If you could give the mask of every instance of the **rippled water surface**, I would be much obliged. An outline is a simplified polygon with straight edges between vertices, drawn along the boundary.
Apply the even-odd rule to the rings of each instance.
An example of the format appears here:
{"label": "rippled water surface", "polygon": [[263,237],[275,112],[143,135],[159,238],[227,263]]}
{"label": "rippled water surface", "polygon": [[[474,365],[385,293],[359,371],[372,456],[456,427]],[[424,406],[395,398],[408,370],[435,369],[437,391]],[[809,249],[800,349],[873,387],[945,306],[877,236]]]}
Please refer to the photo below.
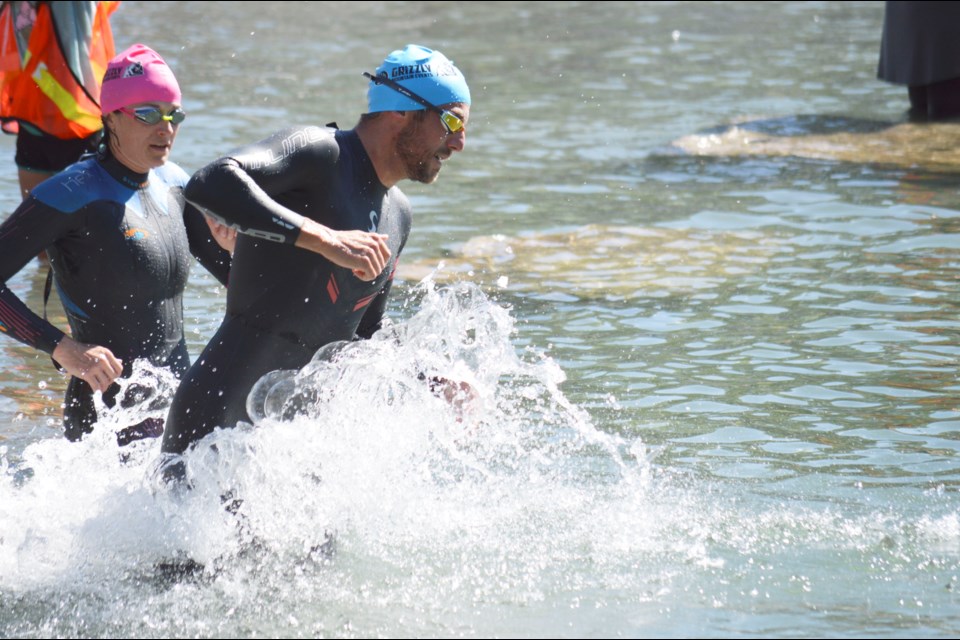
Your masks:
{"label": "rippled water surface", "polygon": [[[118,45],[144,40],[166,56],[181,79],[188,113],[173,158],[188,170],[289,123],[353,125],[364,104],[363,70],[372,70],[388,51],[413,41],[441,49],[465,71],[474,96],[466,151],[448,163],[436,185],[406,185],[415,209],[414,231],[404,254],[389,333],[263,383],[255,426],[217,434],[190,455],[192,492],[169,493],[156,481],[157,445],[148,442],[120,456],[109,440],[130,415],[109,416],[99,433],[77,445],[61,440],[57,419],[63,383],[44,358],[7,340],[0,353],[0,636],[411,636],[952,637],[960,633],[960,385],[958,124],[908,124],[906,90],[875,80],[883,3],[128,3],[114,15]],[[186,298],[191,353],[196,355],[221,320],[223,291],[197,267]],[[480,397],[462,411],[432,396],[415,378],[423,369],[471,381]],[[0,203],[7,212],[17,205],[12,138],[0,141],[10,169],[0,176]],[[10,283],[39,309],[44,271],[32,263]],[[162,396],[172,382],[151,382]]]}

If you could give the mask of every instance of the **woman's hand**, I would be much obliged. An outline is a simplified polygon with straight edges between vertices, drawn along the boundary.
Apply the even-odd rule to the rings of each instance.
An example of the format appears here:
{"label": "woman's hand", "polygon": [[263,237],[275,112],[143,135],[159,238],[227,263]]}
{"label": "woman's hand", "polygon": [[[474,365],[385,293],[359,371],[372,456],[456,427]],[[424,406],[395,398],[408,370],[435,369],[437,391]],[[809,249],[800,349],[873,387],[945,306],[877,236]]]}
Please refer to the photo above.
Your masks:
{"label": "woman's hand", "polygon": [[121,361],[106,347],[81,343],[66,335],[53,351],[52,356],[69,374],[85,381],[96,391],[104,392],[122,372],[123,368]]}
{"label": "woman's hand", "polygon": [[237,230],[219,222],[205,215],[203,215],[211,232],[212,237],[218,245],[232,255],[234,251],[237,237]]}

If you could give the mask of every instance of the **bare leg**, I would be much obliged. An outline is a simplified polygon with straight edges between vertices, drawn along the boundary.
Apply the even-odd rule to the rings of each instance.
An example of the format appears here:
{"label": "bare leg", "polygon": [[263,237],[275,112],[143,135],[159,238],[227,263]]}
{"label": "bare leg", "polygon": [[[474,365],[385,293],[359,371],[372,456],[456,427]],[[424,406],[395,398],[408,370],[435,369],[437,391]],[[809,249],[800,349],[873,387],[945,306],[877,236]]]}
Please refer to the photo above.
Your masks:
{"label": "bare leg", "polygon": [[26,199],[30,192],[38,185],[54,174],[50,173],[35,171],[29,171],[22,169],[18,169],[18,175],[22,199]]}

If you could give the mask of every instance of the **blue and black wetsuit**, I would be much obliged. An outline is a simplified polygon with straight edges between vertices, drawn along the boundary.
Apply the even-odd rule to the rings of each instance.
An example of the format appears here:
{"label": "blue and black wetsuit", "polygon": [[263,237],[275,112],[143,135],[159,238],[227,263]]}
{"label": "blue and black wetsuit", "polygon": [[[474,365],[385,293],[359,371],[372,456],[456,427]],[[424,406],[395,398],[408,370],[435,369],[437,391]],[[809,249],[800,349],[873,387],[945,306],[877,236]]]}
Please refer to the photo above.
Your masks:
{"label": "blue and black wetsuit", "polygon": [[[166,453],[179,453],[218,427],[231,428],[240,420],[249,421],[245,400],[254,383],[269,370],[303,368],[319,348],[333,341],[369,337],[379,328],[398,258],[412,226],[409,202],[397,187],[384,188],[356,132],[313,127],[282,130],[270,138],[217,161],[198,172],[188,184],[185,197],[201,209],[240,229],[228,290],[226,316],[220,328],[183,379],[167,417],[162,448]],[[335,230],[365,230],[387,234],[391,257],[384,271],[373,281],[365,282],[316,253],[293,246],[305,216]]]}
{"label": "blue and black wetsuit", "polygon": [[[0,282],[6,282],[42,250],[48,251],[56,286],[66,312],[74,340],[109,348],[124,364],[124,376],[129,374],[134,359],[144,358],[181,376],[190,367],[183,331],[182,297],[193,255],[225,285],[230,267],[230,255],[215,243],[200,211],[185,204],[182,192],[189,175],[171,162],[146,174],[134,173],[112,158],[100,161],[92,158],[77,163],[39,185],[0,228]],[[4,285],[0,287],[0,331],[51,355],[65,333],[34,313]],[[67,388],[64,417],[65,435],[74,441],[90,431],[96,418],[90,385],[72,377]],[[113,385],[103,397],[109,407],[119,386]]]}

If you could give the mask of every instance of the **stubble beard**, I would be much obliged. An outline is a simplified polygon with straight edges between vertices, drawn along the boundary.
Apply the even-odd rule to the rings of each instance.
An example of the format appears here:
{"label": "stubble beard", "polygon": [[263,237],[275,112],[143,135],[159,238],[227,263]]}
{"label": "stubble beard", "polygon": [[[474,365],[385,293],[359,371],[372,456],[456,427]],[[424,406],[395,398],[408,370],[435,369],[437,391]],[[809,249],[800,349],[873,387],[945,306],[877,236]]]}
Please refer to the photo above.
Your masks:
{"label": "stubble beard", "polygon": [[439,164],[435,170],[431,165],[430,161],[434,159],[435,153],[424,152],[418,142],[422,137],[420,121],[415,120],[404,127],[398,135],[397,142],[397,153],[403,163],[408,179],[426,184],[430,184],[437,180],[440,169]]}

